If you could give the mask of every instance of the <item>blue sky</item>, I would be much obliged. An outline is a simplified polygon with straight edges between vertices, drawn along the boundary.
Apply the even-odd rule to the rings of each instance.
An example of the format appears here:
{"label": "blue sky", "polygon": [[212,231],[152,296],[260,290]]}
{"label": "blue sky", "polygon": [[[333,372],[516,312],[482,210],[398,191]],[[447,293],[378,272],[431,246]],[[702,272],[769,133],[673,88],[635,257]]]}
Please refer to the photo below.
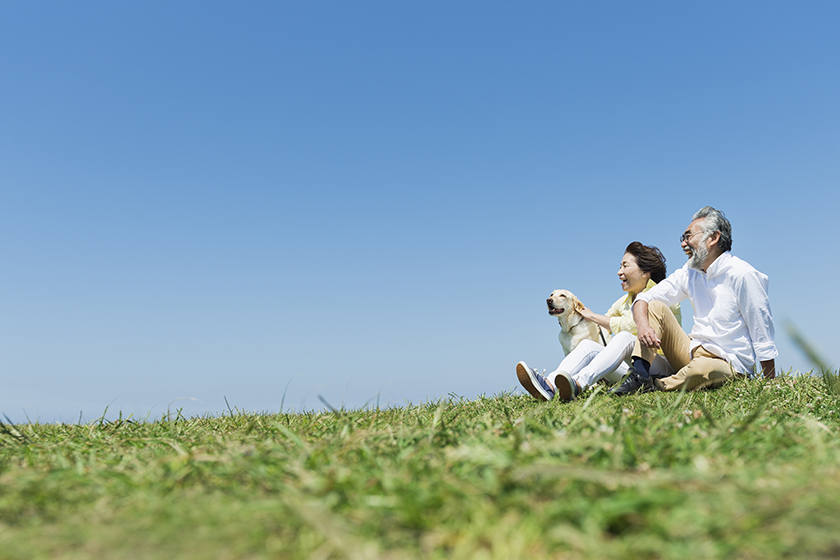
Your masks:
{"label": "blue sky", "polygon": [[812,369],[784,332],[793,321],[835,367],[838,263],[833,237],[840,181],[840,40],[840,5],[834,2],[428,2],[317,2],[13,3],[0,8],[0,324],[0,410],[13,420],[78,421],[119,414],[155,418],[180,407],[185,414],[222,413],[229,405],[250,411],[399,405],[456,396],[493,395],[516,387],[516,361],[552,370],[562,357],[556,322],[546,314],[544,299],[553,288],[568,288],[601,313],[622,294],[615,274],[625,245],[634,239],[663,248],[671,271],[685,263],[677,240],[695,211],[708,203],[725,211],[734,226],[733,252],[770,276],[780,369]]}

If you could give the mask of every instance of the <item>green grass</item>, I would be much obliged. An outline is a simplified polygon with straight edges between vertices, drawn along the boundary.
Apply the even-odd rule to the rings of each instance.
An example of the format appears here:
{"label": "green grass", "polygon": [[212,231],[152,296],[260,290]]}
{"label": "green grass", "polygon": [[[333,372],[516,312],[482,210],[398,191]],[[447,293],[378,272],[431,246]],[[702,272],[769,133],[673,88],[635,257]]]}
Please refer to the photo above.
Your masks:
{"label": "green grass", "polygon": [[840,555],[840,399],[830,377],[786,376],[773,381],[742,380],[715,391],[686,394],[657,393],[617,399],[597,390],[572,403],[538,403],[520,394],[445,401],[393,409],[285,414],[226,413],[218,417],[163,419],[154,422],[100,421],[82,425],[24,424],[0,426],[0,558],[500,558],[749,558],[832,558]]}

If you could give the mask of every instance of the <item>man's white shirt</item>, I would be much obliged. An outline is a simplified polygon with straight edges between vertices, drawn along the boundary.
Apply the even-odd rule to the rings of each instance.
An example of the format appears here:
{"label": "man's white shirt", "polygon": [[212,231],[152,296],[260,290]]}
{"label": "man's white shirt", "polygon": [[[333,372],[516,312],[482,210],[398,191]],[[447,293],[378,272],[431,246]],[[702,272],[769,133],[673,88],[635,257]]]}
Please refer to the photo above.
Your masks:
{"label": "man's white shirt", "polygon": [[648,291],[637,295],[636,301],[660,301],[670,306],[687,299],[691,302],[694,313],[694,325],[690,334],[692,351],[701,345],[710,352],[726,360],[739,373],[752,372],[759,362],[774,359],[779,356],[774,341],[774,328],[768,295],[769,278],[741,259],[725,252],[713,262],[705,273],[685,265]]}

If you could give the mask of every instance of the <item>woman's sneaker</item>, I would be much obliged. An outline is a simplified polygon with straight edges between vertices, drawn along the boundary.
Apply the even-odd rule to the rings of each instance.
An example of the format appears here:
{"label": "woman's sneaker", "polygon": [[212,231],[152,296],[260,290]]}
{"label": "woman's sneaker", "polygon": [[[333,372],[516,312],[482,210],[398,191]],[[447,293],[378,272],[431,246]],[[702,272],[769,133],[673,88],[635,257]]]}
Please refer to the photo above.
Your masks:
{"label": "woman's sneaker", "polygon": [[535,398],[542,401],[550,401],[554,398],[555,390],[544,377],[528,366],[524,361],[520,361],[516,367],[518,380],[525,389]]}
{"label": "woman's sneaker", "polygon": [[557,395],[564,401],[569,401],[573,400],[581,393],[581,389],[571,375],[565,372],[560,372],[555,376],[554,383],[555,381]]}

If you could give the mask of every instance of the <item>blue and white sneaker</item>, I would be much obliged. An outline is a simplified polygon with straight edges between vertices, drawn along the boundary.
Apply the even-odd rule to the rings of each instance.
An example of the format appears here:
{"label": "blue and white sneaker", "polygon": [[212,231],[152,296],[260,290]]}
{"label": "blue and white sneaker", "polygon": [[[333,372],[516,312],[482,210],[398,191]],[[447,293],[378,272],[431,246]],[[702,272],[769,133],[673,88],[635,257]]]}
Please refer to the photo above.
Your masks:
{"label": "blue and white sneaker", "polygon": [[545,378],[527,365],[524,361],[520,361],[516,367],[518,380],[521,384],[532,396],[541,401],[551,401],[555,395],[555,390]]}

